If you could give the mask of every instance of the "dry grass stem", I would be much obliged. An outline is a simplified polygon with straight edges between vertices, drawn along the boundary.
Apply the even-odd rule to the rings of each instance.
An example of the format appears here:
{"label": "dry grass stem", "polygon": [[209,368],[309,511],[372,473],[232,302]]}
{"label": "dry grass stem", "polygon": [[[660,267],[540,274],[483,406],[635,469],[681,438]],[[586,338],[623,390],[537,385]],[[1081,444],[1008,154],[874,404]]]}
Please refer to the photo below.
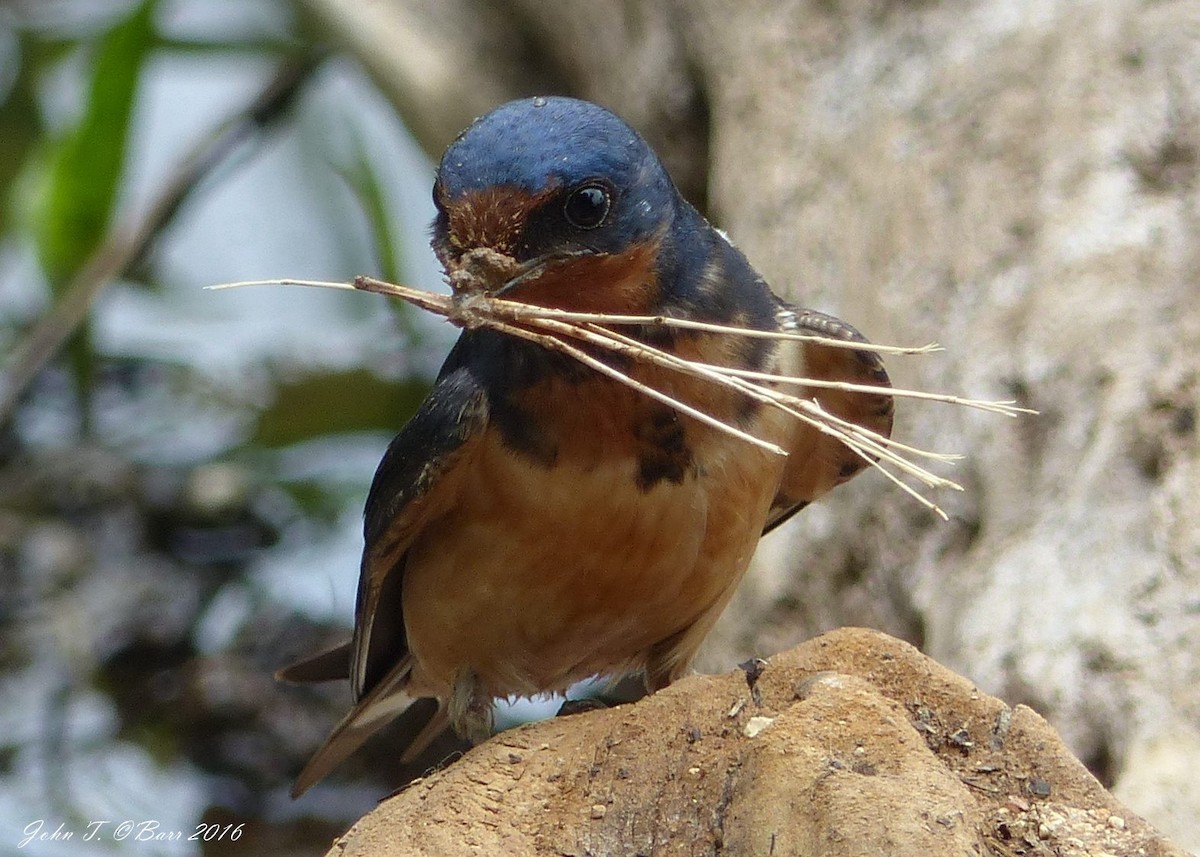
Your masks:
{"label": "dry grass stem", "polygon": [[709,415],[639,381],[599,360],[586,352],[552,335],[535,333],[513,325],[500,322],[486,325],[501,332],[536,343],[551,350],[566,354],[595,370],[624,384],[654,399],[669,405],[709,426],[775,454],[786,455],[786,451],[777,445],[729,425]]}
{"label": "dry grass stem", "polygon": [[1013,401],[999,401],[970,399],[948,394],[943,394],[889,387],[882,387],[848,382],[832,381],[791,376],[782,376],[707,364],[727,375],[772,383],[857,392],[876,393],[902,398],[910,398],[962,406],[1011,417],[1036,413],[1031,409],[1016,406]]}
{"label": "dry grass stem", "polygon": [[929,488],[963,490],[957,483],[939,476],[913,461],[915,457],[949,463],[961,457],[912,447],[842,419],[822,408],[816,399],[792,395],[776,388],[780,385],[880,394],[958,405],[1009,416],[1032,412],[1009,401],[986,401],[920,391],[755,372],[688,360],[612,329],[616,326],[664,327],[720,334],[769,338],[892,354],[926,354],[941,348],[934,344],[918,347],[883,346],[790,332],[754,330],[664,316],[612,315],[563,311],[492,297],[479,289],[457,288],[454,294],[438,294],[361,276],[352,283],[290,279],[236,282],[209,287],[219,289],[261,285],[286,285],[367,291],[397,298],[444,317],[457,326],[469,329],[485,327],[534,343],[567,356],[710,427],[775,454],[787,454],[778,445],[752,435],[639,380],[591,354],[581,344],[721,385],[764,404],[778,409],[821,432],[838,439],[905,491],[943,519],[947,513],[901,477],[906,476]]}

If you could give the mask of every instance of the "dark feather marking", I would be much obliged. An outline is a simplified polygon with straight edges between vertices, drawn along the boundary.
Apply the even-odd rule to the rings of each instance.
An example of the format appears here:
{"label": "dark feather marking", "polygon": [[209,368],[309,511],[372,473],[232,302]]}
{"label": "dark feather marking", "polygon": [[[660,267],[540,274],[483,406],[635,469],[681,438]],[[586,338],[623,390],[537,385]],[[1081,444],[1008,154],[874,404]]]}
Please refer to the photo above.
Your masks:
{"label": "dark feather marking", "polygon": [[670,408],[655,408],[652,417],[639,423],[634,429],[638,444],[638,471],[637,484],[640,491],[647,492],[660,482],[665,480],[675,484],[681,483],[687,474],[694,469],[694,460],[686,438],[685,428],[676,411]]}
{"label": "dark feather marking", "polygon": [[554,466],[558,456],[558,448],[555,442],[544,430],[535,416],[515,405],[509,396],[492,403],[492,420],[500,432],[505,445],[513,451],[521,454],[541,466],[547,468]]}
{"label": "dark feather marking", "polygon": [[500,432],[506,446],[544,467],[551,467],[558,458],[558,446],[554,437],[543,429],[536,415],[522,406],[521,399],[526,390],[552,378],[577,385],[594,377],[594,372],[571,357],[553,352],[535,344],[524,342],[499,332],[482,329],[463,334],[447,360],[447,366],[464,367],[486,392],[490,407],[490,418]]}

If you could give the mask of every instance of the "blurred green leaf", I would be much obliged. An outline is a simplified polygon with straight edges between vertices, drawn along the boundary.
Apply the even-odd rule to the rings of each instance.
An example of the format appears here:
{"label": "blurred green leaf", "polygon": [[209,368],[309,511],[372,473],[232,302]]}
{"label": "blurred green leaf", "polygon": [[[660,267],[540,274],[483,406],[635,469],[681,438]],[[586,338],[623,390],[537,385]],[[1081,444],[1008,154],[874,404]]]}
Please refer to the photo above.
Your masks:
{"label": "blurred green leaf", "polygon": [[42,129],[34,89],[36,76],[33,72],[36,67],[30,56],[36,44],[32,38],[25,36],[20,40],[21,58],[16,77],[6,99],[0,105],[0,188],[6,189],[8,198],[0,211],[0,234],[5,234],[11,229],[17,199],[11,198],[22,166],[31,156]]}
{"label": "blurred green leaf", "polygon": [[399,282],[400,273],[399,258],[393,237],[393,225],[386,199],[385,190],[374,169],[369,156],[363,144],[357,126],[351,126],[354,159],[350,164],[336,167],[337,172],[354,194],[365,214],[371,231],[380,277],[390,282]]}
{"label": "blurred green leaf", "polygon": [[124,165],[131,118],[143,65],[154,48],[153,13],[158,0],[145,0],[97,42],[91,74],[88,100],[79,124],[51,148],[48,157],[48,173],[39,210],[35,212],[34,230],[40,259],[53,287],[60,288],[103,241],[109,226]]}
{"label": "blurred green leaf", "polygon": [[419,406],[429,389],[428,381],[412,379],[396,382],[383,380],[369,370],[357,369],[344,372],[310,376],[278,386],[273,404],[261,415],[253,436],[253,442],[270,447],[284,446],[336,433],[375,430],[397,432]]}
{"label": "blurred green leaf", "polygon": [[[398,232],[395,227],[387,200],[387,188],[375,169],[370,155],[361,138],[361,128],[352,123],[347,126],[352,136],[353,160],[349,165],[335,165],[336,172],[354,194],[368,222],[376,258],[378,276],[388,282],[399,283],[403,281],[403,262],[399,250]],[[422,338],[422,331],[414,321],[413,307],[400,301],[392,301],[387,304],[393,308],[399,326],[410,345],[418,345]]]}

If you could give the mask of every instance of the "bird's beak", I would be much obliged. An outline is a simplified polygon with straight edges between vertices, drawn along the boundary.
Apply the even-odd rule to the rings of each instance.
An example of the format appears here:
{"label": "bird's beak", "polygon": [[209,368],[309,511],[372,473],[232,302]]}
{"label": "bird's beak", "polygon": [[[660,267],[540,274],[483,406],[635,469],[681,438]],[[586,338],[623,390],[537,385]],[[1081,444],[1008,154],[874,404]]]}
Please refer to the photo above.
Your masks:
{"label": "bird's beak", "polygon": [[522,285],[538,279],[549,270],[567,261],[590,254],[585,250],[572,250],[551,252],[523,262],[518,262],[509,255],[487,247],[477,247],[465,251],[448,272],[451,288],[458,294],[485,294],[495,297],[508,296]]}
{"label": "bird's beak", "polygon": [[493,293],[496,297],[502,297],[512,292],[523,284],[538,279],[548,270],[560,264],[586,255],[590,255],[590,251],[582,250],[562,251],[545,254],[520,265],[518,270]]}
{"label": "bird's beak", "polygon": [[504,284],[519,270],[520,264],[509,255],[486,247],[476,247],[464,251],[452,262],[447,262],[446,271],[450,286],[456,294],[492,294],[503,288]]}

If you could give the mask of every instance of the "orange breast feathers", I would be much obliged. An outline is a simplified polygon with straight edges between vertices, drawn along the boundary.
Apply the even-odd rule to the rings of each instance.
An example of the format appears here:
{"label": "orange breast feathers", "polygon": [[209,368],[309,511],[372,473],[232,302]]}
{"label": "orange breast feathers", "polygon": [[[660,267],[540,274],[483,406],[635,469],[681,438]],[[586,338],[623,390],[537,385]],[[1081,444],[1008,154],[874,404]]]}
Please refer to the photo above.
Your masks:
{"label": "orange breast feathers", "polygon": [[[475,451],[452,511],[424,530],[411,547],[405,569],[403,598],[408,638],[415,664],[410,694],[447,696],[459,668],[470,665],[486,692],[498,696],[560,690],[588,676],[646,668],[652,686],[663,686],[686,671],[702,639],[724,607],[748,565],[781,476],[782,459],[694,423],[685,427],[693,464],[676,480],[662,478],[649,487],[638,483],[643,463],[629,439],[638,433],[622,422],[645,408],[637,394],[606,379],[562,387],[572,395],[559,404],[561,438],[577,442],[561,445],[551,468],[507,448],[497,431],[489,431]],[[577,419],[589,423],[585,430],[568,423]]]}

